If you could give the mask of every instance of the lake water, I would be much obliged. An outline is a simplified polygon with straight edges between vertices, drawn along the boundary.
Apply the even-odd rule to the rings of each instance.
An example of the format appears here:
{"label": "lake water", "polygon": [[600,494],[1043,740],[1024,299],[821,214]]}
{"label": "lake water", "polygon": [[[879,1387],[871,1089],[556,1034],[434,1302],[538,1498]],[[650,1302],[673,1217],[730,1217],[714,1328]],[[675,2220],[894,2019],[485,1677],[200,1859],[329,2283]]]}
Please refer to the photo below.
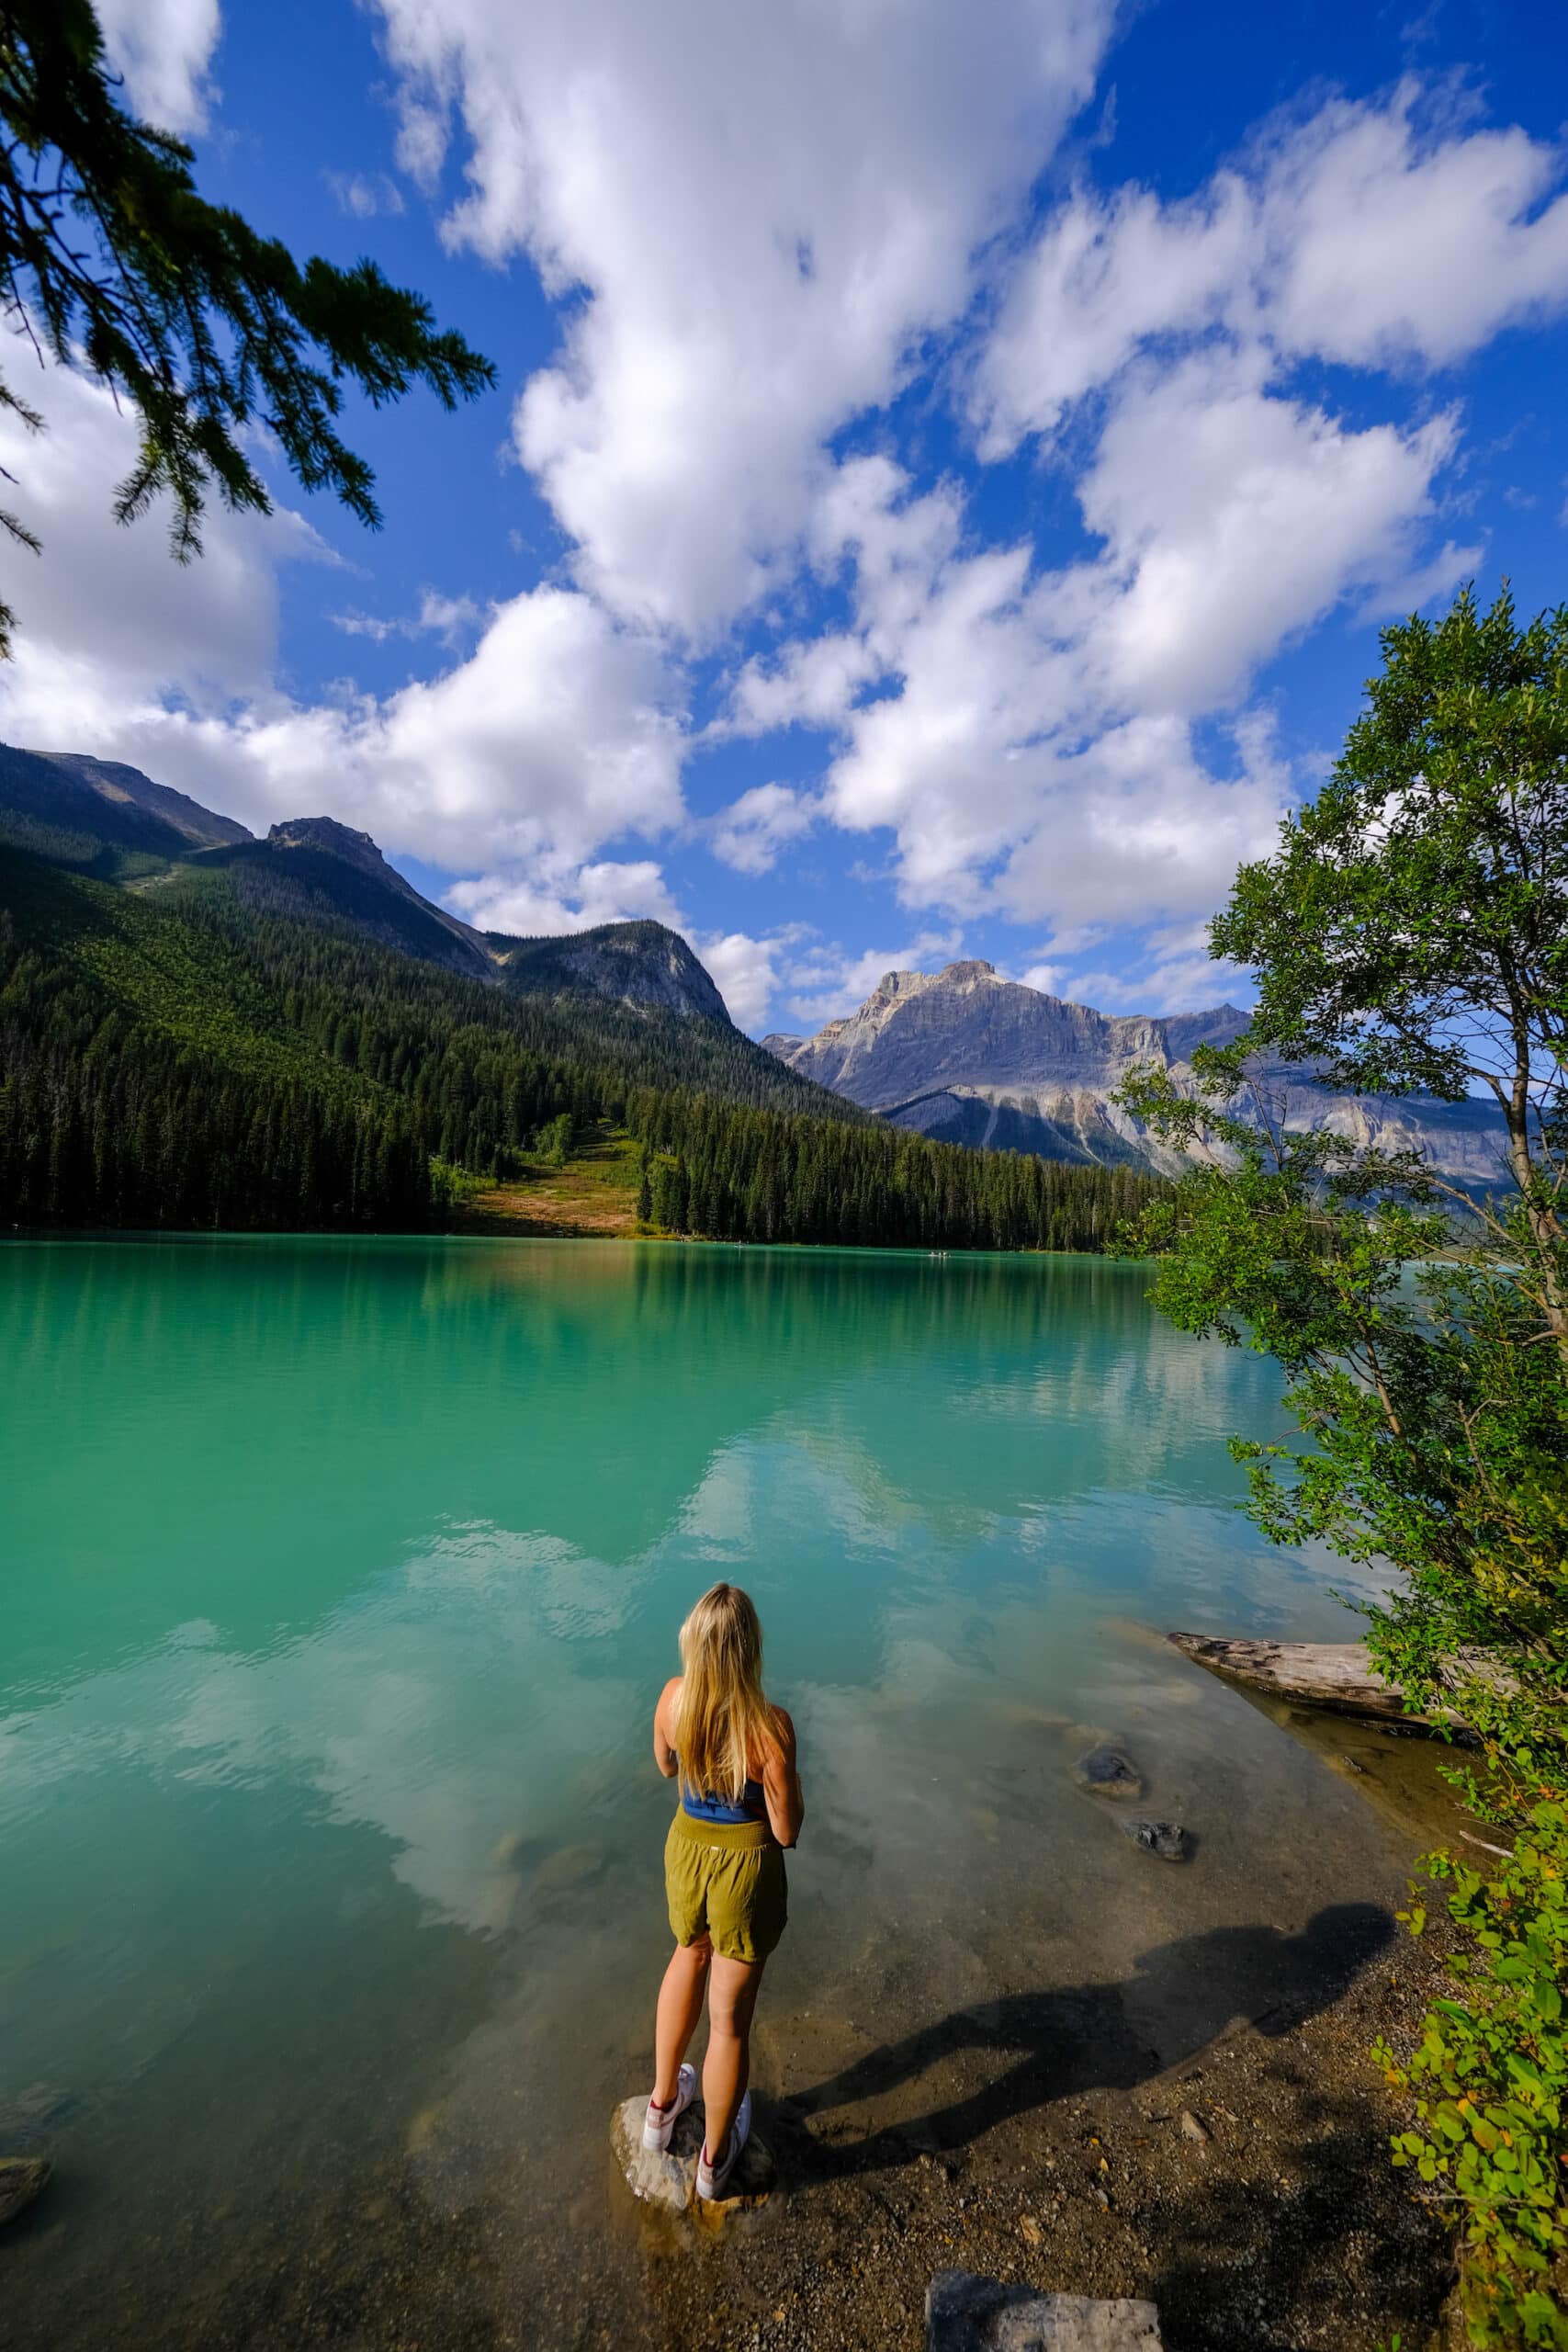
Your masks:
{"label": "lake water", "polygon": [[[1250,1356],[1179,1339],[1146,1306],[1145,1270],[1092,1261],[488,1241],[243,1239],[15,1243],[0,1250],[0,2147],[50,2146],[57,2179],[4,2242],[0,2334],[53,2352],[164,2346],[591,2344],[636,2325],[649,2259],[606,2172],[610,2105],[649,2082],[652,1997],[666,1952],[660,1851],[671,1796],[649,1762],[649,1717],[686,1605],[720,1575],[745,1582],[763,1612],[770,1687],[796,1716],[808,1806],[786,1934],[763,1994],[757,2046],[761,2108],[840,2072],[863,2168],[900,2120],[941,2146],[1004,2063],[942,2022],[1069,1996],[1086,2022],[1052,2059],[1057,2086],[1138,2076],[1294,1986],[1325,1913],[1383,1901],[1397,1842],[1328,1765],[1154,1638],[1165,1627],[1348,1638],[1323,1564],[1269,1550],[1240,1514],[1224,1436],[1279,1426],[1276,1377]],[[1198,1847],[1183,1869],[1139,1852],[1071,1781],[1074,1757],[1101,1731],[1127,1743],[1149,1779],[1149,1811],[1189,1825]],[[894,2042],[908,2053],[887,2094],[855,2063]]]}

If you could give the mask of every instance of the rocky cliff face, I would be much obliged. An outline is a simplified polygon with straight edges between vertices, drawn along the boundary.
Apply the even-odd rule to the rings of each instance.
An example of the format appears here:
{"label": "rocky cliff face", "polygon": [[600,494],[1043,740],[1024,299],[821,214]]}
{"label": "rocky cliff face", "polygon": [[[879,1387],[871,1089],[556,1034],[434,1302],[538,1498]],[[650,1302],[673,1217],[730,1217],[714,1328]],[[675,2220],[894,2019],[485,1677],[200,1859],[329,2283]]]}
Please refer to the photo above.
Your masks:
{"label": "rocky cliff face", "polygon": [[490,933],[488,944],[501,964],[509,985],[529,993],[585,989],[634,1008],[652,1008],[731,1025],[721,994],[700,961],[682,936],[651,919],[602,926],[581,933],[525,941]]}
{"label": "rocky cliff face", "polygon": [[[889,972],[860,1009],[805,1041],[777,1035],[763,1042],[793,1069],[900,1124],[942,1140],[1032,1152],[1053,1159],[1106,1163],[1133,1160],[1172,1170],[1179,1160],[1110,1098],[1134,1064],[1156,1063],[1181,1079],[1199,1043],[1227,1044],[1245,1030],[1248,1016],[1232,1005],[1176,1016],[1113,1016],[1006,980],[987,962],[954,963],[937,975]],[[1352,1097],[1314,1087],[1300,1072],[1280,1073],[1272,1082],[1285,1094],[1291,1124],[1332,1130],[1388,1149],[1418,1148],[1438,1169],[1468,1184],[1494,1183],[1500,1171],[1501,1123],[1489,1104]]]}

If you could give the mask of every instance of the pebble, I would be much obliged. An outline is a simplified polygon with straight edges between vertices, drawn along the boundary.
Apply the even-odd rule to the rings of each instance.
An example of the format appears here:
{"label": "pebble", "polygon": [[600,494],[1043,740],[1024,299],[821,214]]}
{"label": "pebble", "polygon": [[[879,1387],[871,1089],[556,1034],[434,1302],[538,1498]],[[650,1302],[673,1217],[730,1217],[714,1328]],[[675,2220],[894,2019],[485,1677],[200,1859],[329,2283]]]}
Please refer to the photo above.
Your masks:
{"label": "pebble", "polygon": [[1207,2145],[1212,2136],[1208,2129],[1190,2109],[1183,2109],[1180,2113],[1180,2129],[1184,2136],[1201,2145]]}

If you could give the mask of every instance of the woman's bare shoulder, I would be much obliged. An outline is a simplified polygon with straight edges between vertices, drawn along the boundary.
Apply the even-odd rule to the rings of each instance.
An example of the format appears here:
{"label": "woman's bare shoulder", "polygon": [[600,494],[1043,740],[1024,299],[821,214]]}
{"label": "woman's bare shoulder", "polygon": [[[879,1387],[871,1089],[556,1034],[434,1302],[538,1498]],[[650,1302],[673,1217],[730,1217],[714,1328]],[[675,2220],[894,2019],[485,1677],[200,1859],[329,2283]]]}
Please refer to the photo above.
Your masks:
{"label": "woman's bare shoulder", "polygon": [[770,1710],[783,1747],[786,1757],[793,1757],[796,1747],[796,1734],[793,1719],[787,1710],[778,1705],[770,1703]]}
{"label": "woman's bare shoulder", "polygon": [[678,1701],[683,1679],[682,1676],[674,1676],[668,1679],[662,1690],[656,1706],[656,1717],[662,1717]]}

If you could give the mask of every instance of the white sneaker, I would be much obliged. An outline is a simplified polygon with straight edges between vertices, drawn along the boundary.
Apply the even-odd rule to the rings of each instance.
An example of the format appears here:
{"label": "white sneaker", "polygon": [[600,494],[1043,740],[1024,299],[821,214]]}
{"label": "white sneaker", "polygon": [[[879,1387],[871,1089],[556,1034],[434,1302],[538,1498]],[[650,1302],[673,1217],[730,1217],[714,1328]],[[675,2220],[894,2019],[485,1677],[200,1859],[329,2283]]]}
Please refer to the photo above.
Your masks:
{"label": "white sneaker", "polygon": [[749,2090],[742,2098],[720,2163],[710,2164],[705,2140],[699,2160],[696,2177],[696,2196],[705,2200],[715,2200],[722,2197],[749,2136],[751,2116],[751,2098]]}
{"label": "white sneaker", "polygon": [[680,2115],[690,2106],[697,2089],[697,2077],[694,2068],[687,2063],[679,2067],[676,2098],[668,2109],[659,2109],[650,2097],[643,2129],[642,2140],[644,2148],[650,2153],[665,2153],[670,2145],[674,2125]]}

